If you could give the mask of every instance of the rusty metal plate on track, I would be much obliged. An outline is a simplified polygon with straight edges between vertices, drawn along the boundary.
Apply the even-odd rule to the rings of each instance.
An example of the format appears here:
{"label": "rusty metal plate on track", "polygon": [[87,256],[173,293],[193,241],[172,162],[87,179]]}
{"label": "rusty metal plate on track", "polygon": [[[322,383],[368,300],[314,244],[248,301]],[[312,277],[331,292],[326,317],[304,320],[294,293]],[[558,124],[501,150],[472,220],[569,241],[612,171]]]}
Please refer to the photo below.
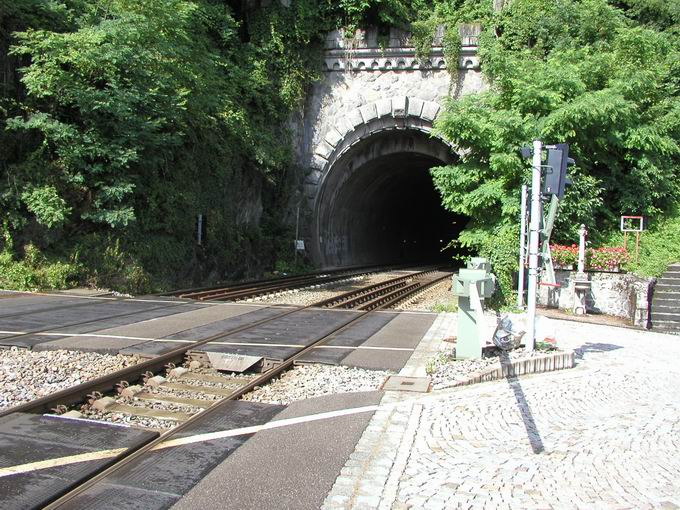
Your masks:
{"label": "rusty metal plate on track", "polygon": [[200,359],[193,354],[199,354],[203,357],[207,358],[210,367],[219,370],[241,373],[259,363],[263,360],[263,356],[256,356],[241,354],[219,352],[199,351],[191,351],[189,354],[195,359]]}
{"label": "rusty metal plate on track", "polygon": [[421,392],[426,393],[430,391],[431,383],[430,377],[416,377],[394,376],[388,377],[383,385],[382,389],[388,391],[398,391]]}
{"label": "rusty metal plate on track", "polygon": [[[96,454],[102,451],[121,448],[129,451],[133,450],[157,437],[158,433],[107,423],[19,413],[0,418],[0,491],[3,509],[17,509],[40,508],[74,485],[88,478],[98,470],[112,463],[115,457]],[[68,463],[67,460],[81,454],[93,454],[92,460]],[[53,461],[52,466],[35,462]]]}

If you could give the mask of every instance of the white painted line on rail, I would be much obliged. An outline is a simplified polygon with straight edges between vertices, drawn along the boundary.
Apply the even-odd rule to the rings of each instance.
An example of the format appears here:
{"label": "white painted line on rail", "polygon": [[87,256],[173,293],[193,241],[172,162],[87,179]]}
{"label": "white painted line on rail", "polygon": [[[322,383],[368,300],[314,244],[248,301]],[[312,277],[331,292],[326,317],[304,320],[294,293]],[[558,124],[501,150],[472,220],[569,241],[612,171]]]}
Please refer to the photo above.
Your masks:
{"label": "white painted line on rail", "polygon": [[47,332],[35,332],[35,333],[28,331],[0,331],[0,334],[25,335],[52,337],[91,337],[104,338],[128,340],[135,340],[146,341],[157,340],[149,337],[139,337],[116,335],[89,333],[69,333]]}
{"label": "white painted line on rail", "polygon": [[[262,343],[239,342],[217,341],[208,342],[209,345],[242,346],[267,347],[300,348],[307,347],[303,344]],[[414,348],[397,348],[373,346],[345,346],[324,345],[315,347],[315,349],[340,349],[353,350],[357,349],[372,350],[405,351],[413,353]],[[153,339],[154,342],[194,343],[195,342],[191,340],[175,339]]]}
{"label": "white painted line on rail", "polygon": [[[266,304],[254,302],[230,302],[208,301],[182,301],[170,299],[165,300],[159,299],[128,298],[124,297],[104,296],[88,296],[72,294],[53,294],[33,292],[28,293],[24,292],[22,293],[29,296],[36,296],[52,298],[61,298],[91,300],[95,300],[118,302],[162,303],[170,305],[199,305],[222,306],[228,305],[265,307],[273,306],[270,304]],[[283,307],[296,307],[289,305],[273,305]],[[35,310],[36,314],[42,311],[40,310]],[[13,292],[11,291],[0,291],[1,292]]]}

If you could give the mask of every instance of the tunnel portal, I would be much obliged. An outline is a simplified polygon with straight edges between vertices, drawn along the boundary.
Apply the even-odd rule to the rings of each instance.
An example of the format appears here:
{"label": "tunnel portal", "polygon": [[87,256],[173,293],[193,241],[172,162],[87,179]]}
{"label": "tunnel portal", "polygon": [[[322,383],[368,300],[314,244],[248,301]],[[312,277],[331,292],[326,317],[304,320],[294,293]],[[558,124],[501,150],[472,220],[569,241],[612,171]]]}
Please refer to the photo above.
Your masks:
{"label": "tunnel portal", "polygon": [[446,211],[441,204],[441,199],[433,184],[429,171],[432,167],[454,162],[456,156],[450,147],[441,140],[415,129],[381,131],[360,140],[335,161],[323,181],[316,209],[316,230],[318,256],[323,267],[331,267],[404,262],[426,263],[451,259],[451,250],[441,251],[465,226],[466,218]]}

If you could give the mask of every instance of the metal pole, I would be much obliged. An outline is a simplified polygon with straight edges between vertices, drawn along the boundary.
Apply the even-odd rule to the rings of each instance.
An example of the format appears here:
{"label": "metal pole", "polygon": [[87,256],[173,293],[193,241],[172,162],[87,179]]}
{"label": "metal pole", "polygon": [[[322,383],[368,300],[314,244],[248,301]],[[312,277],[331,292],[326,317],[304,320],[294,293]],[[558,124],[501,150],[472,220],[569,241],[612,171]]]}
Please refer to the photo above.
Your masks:
{"label": "metal pole", "polygon": [[585,270],[585,260],[586,238],[587,232],[586,228],[584,224],[581,224],[579,232],[579,244],[578,267],[578,273],[583,274]]}
{"label": "metal pole", "polygon": [[541,202],[540,204],[541,184],[542,142],[536,139],[533,143],[532,180],[529,237],[529,261],[528,284],[527,309],[528,321],[525,347],[527,351],[533,351],[535,338],[537,290],[539,266],[539,245],[541,214]]}
{"label": "metal pole", "polygon": [[298,251],[297,244],[299,237],[299,219],[300,207],[298,204],[297,208],[296,217],[296,229],[294,245],[294,262],[296,265],[297,259],[297,253]]}
{"label": "metal pole", "polygon": [[545,268],[545,273],[542,280],[548,283],[555,284],[556,282],[550,247],[550,239],[559,205],[559,200],[556,195],[552,195],[548,213],[543,226],[543,244],[541,249],[540,262],[539,266]]}
{"label": "metal pole", "polygon": [[518,289],[517,304],[518,308],[522,308],[524,305],[524,280],[525,274],[526,240],[526,227],[527,205],[527,186],[522,184],[521,195],[521,207],[520,230],[519,270],[518,275]]}

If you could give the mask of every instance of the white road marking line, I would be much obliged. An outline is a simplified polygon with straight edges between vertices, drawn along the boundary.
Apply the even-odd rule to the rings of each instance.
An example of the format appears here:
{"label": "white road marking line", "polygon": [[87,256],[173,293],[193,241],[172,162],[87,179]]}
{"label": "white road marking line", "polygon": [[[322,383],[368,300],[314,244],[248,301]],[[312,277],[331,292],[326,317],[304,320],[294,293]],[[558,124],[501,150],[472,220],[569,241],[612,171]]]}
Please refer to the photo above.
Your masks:
{"label": "white road marking line", "polygon": [[356,346],[347,346],[325,345],[321,345],[314,348],[321,349],[340,349],[363,350],[400,351],[408,352],[412,352],[416,349],[412,348],[399,348],[393,347],[371,346],[362,346],[364,345]]}
{"label": "white road marking line", "polygon": [[[201,442],[237,436],[254,434],[262,430],[268,430],[362,413],[380,411],[389,411],[401,407],[409,407],[417,403],[425,404],[432,403],[445,399],[450,399],[452,392],[471,390],[476,391],[483,390],[488,391],[488,386],[483,388],[468,387],[462,388],[451,388],[439,394],[427,394],[408,396],[404,400],[387,404],[380,404],[344,409],[292,418],[272,421],[261,425],[227,430],[168,440],[155,446],[152,450],[158,450]],[[99,460],[114,457],[127,450],[125,448],[107,450],[51,459],[30,463],[0,468],[0,478],[12,475],[94,460]]]}
{"label": "white road marking line", "polygon": [[[339,417],[375,411],[379,409],[379,404],[328,412],[269,422],[261,425],[240,428],[168,440],[155,446],[152,450],[153,451],[213,440],[222,439],[237,436],[254,434],[259,431],[278,428]],[[120,448],[56,458],[24,464],[0,468],[0,478],[9,476],[78,463],[111,458],[125,452],[128,448]]]}
{"label": "white road marking line", "polygon": [[[141,337],[120,335],[89,333],[69,333],[47,332],[40,332],[34,333],[22,331],[0,331],[0,334],[17,335],[30,335],[50,337],[88,337],[112,339],[160,342],[177,343],[193,343],[199,340]],[[397,351],[408,352],[413,352],[414,348],[404,348],[373,346],[347,346],[323,345],[315,347],[315,349],[335,349],[358,350]],[[231,346],[273,347],[294,348],[303,348],[307,346],[303,344],[287,344],[277,343],[273,344],[263,343],[234,342],[220,341],[213,341],[208,344]]]}
{"label": "white road marking line", "polygon": [[260,425],[202,434],[169,440],[157,445],[153,450],[158,450],[201,442],[238,436],[254,434],[263,430],[268,430],[306,423],[368,412],[373,412],[379,409],[379,405],[373,405],[354,408],[346,409],[292,418],[273,421]]}
{"label": "white road marking line", "polygon": [[6,477],[11,475],[20,474],[78,463],[111,458],[120,455],[125,452],[127,448],[114,449],[98,451],[58,458],[50,459],[19,465],[2,468],[0,468],[0,478]]}
{"label": "white road marking line", "polygon": [[[265,347],[278,347],[303,348],[307,346],[303,344],[259,343],[239,342],[217,341],[208,342],[208,345],[242,346]],[[397,348],[373,346],[345,346],[324,345],[315,347],[315,349],[342,349],[353,350],[357,349],[372,350],[405,351],[413,353],[414,348]],[[175,339],[152,339],[156,342],[192,343],[195,342],[191,340]]]}
{"label": "white road marking line", "polygon": [[[277,344],[259,343],[237,342],[216,341],[212,341],[207,344],[219,345],[234,346],[245,346],[268,347],[285,347],[302,348],[307,346],[300,344]],[[159,342],[188,343],[194,343],[196,340],[170,339],[155,339],[152,341]]]}
{"label": "white road marking line", "polygon": [[135,337],[131,336],[115,335],[91,333],[69,333],[47,332],[34,332],[36,333],[21,331],[0,331],[0,334],[25,335],[55,337],[88,337],[107,338],[129,340],[133,340],[148,341],[155,340],[154,338],[146,337]]}

